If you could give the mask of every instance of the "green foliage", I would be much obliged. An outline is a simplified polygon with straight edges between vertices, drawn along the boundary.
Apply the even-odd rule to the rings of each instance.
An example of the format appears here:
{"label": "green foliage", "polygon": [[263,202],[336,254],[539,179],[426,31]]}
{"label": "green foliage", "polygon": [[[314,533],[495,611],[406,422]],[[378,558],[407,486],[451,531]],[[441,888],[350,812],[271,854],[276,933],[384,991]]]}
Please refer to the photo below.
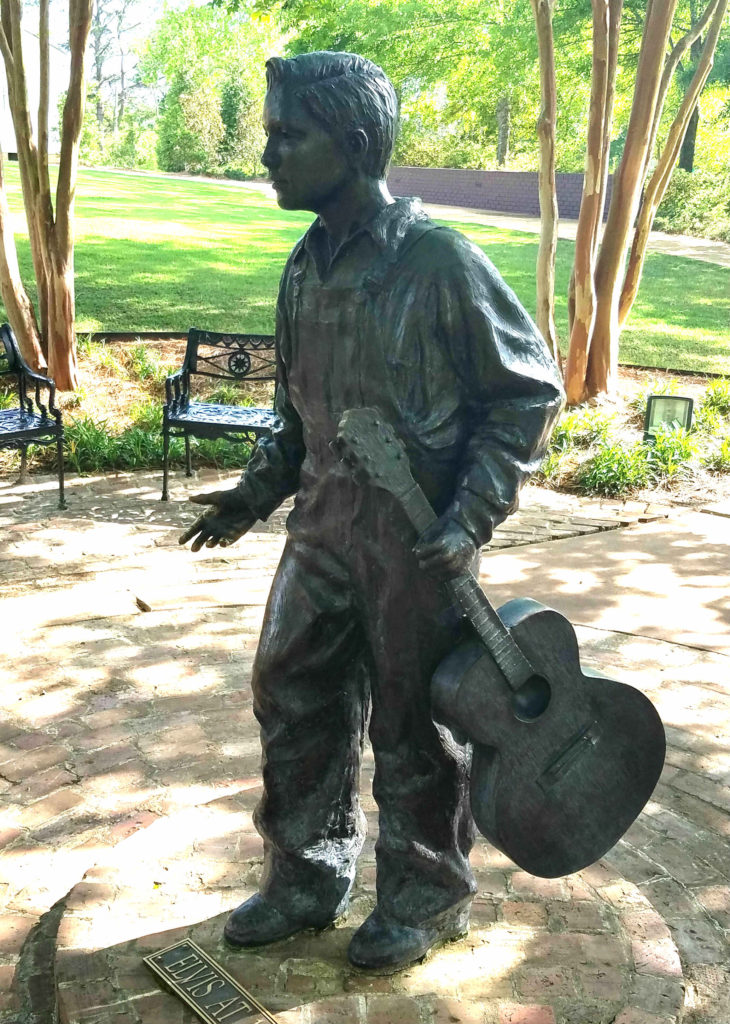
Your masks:
{"label": "green foliage", "polygon": [[613,420],[612,416],[596,409],[586,408],[580,408],[565,411],[554,429],[548,451],[539,471],[545,481],[556,482],[570,469],[568,456],[574,451],[588,449],[595,445],[602,445],[607,443]]}
{"label": "green foliage", "polygon": [[702,459],[702,465],[710,471],[716,473],[730,473],[730,434],[727,434],[719,440],[719,444]]}
{"label": "green foliage", "polygon": [[[162,411],[159,402],[137,405],[133,410],[133,424],[117,434],[109,432],[105,422],[97,422],[88,417],[79,417],[66,425],[66,461],[69,468],[81,474],[119,470],[152,469],[161,468],[163,459],[162,428]],[[250,446],[245,443],[232,443],[222,440],[213,441],[192,439],[191,446],[196,462],[221,468],[243,468],[250,457]],[[171,439],[170,458],[173,463],[181,463],[184,459],[184,442],[180,439]]]}
{"label": "green foliage", "polygon": [[579,408],[566,411],[561,417],[553,437],[553,443],[558,438],[565,436],[571,446],[581,449],[586,449],[596,444],[601,444],[607,441],[613,422],[613,416],[597,409],[587,408]]}
{"label": "green foliage", "polygon": [[717,409],[702,402],[699,406],[695,406],[693,417],[693,430],[700,434],[712,436],[717,434],[721,431],[723,423],[723,418]]}
{"label": "green foliage", "polygon": [[142,381],[150,379],[158,383],[163,382],[168,373],[167,367],[161,365],[155,353],[143,343],[139,343],[126,353],[125,362],[131,375]]}
{"label": "green foliage", "polygon": [[609,443],[600,446],[595,455],[580,467],[576,477],[577,488],[584,493],[608,496],[619,496],[646,485],[651,478],[646,446],[642,444],[627,445],[620,443]]}
{"label": "green foliage", "polygon": [[636,413],[638,418],[643,422],[646,414],[648,401],[649,397],[656,395],[657,396],[674,395],[678,393],[680,385],[678,381],[674,378],[666,378],[664,379],[656,379],[651,381],[634,395],[629,403],[631,407]]}
{"label": "green foliage", "polygon": [[18,405],[17,391],[12,388],[12,387],[0,385],[0,409],[8,409]]}
{"label": "green foliage", "polygon": [[157,159],[162,170],[220,174],[228,164],[250,175],[261,172],[259,159],[264,143],[261,115],[265,87],[264,60],[279,48],[279,33],[269,18],[247,10],[231,13],[212,7],[192,4],[185,10],[165,9],[140,55],[140,71],[145,83],[165,89],[158,124]]}
{"label": "green foliage", "polygon": [[702,406],[708,408],[715,410],[722,416],[730,416],[730,378],[721,378],[710,382],[706,390],[702,400]]}
{"label": "green foliage", "polygon": [[214,404],[234,405],[243,406],[252,406],[255,404],[254,400],[237,385],[225,382],[221,382],[213,387],[213,389],[206,393],[204,399],[207,402]]}
{"label": "green foliage", "polygon": [[682,474],[687,472],[689,462],[696,453],[697,447],[696,442],[692,434],[681,427],[675,426],[662,425],[657,430],[653,440],[646,443],[647,461],[652,478],[657,481],[672,480]]}
{"label": "green foliage", "polygon": [[161,169],[174,172],[205,173],[213,171],[219,165],[219,151],[225,132],[220,113],[220,101],[214,84],[209,81],[196,82],[181,74],[165,97],[159,122],[156,152],[158,162]]}
{"label": "green foliage", "polygon": [[730,171],[714,173],[700,170],[690,172],[677,168],[673,174],[663,200],[656,214],[654,225],[656,229],[675,233],[730,240]]}
{"label": "green foliage", "polygon": [[132,169],[156,169],[158,165],[156,155],[158,140],[158,132],[151,128],[144,128],[137,124],[130,124],[109,147],[106,163],[111,166]]}

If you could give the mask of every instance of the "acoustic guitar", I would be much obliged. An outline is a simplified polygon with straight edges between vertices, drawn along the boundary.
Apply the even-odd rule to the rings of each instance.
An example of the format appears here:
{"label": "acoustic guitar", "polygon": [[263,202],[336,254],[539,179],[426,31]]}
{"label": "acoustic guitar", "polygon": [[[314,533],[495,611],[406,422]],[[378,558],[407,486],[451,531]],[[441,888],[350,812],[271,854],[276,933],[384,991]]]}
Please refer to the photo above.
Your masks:
{"label": "acoustic guitar", "polygon": [[[472,573],[447,581],[452,599],[473,626],[473,637],[456,647],[436,669],[431,690],[434,717],[473,745],[470,784],[471,809],[477,826],[486,838],[524,870],[541,877],[557,877],[577,871],[600,858],[620,839],[648,801],[661,773],[665,752],[665,732],[655,707],[640,690],[581,667],[577,640],[570,622],[559,613],[531,599],[512,600],[495,611]],[[385,490],[396,498],[419,536],[437,517],[412,475],[405,448],[387,421],[374,409],[350,409],[342,416],[333,450],[353,469],[356,479]]]}

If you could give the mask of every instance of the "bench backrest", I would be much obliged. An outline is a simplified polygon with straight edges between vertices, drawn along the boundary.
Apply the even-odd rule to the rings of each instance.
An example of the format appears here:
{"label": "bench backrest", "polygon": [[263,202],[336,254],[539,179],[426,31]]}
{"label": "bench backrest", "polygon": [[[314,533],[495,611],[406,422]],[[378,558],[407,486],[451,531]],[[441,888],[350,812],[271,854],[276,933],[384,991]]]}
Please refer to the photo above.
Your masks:
{"label": "bench backrest", "polygon": [[271,381],[275,379],[276,371],[273,335],[219,333],[192,328],[188,332],[187,345],[184,366],[189,372],[208,377],[233,381]]}
{"label": "bench backrest", "polygon": [[22,359],[10,327],[7,323],[0,326],[0,374],[14,374],[19,373],[22,367]]}

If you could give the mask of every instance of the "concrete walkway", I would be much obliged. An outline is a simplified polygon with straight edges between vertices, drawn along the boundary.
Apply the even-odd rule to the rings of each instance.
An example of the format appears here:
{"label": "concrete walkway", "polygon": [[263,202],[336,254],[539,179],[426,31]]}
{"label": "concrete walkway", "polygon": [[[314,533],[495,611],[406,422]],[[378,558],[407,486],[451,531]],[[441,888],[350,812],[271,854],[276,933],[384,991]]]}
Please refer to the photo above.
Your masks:
{"label": "concrete walkway", "polygon": [[192,518],[184,493],[218,484],[217,473],[190,482],[176,477],[171,504],[161,505],[157,473],[69,481],[69,511],[57,513],[52,479],[19,489],[0,481],[0,563],[3,666],[0,672],[0,896],[0,1023],[49,1024],[57,1001],[61,1024],[186,1024],[196,1019],[143,968],[140,956],[190,934],[286,1024],[672,1024],[730,1023],[730,783],[728,657],[730,532],[724,516],[588,501],[528,488],[520,512],[482,558],[482,579],[495,603],[521,593],[542,599],[572,617],[585,662],[647,691],[663,716],[669,740],[667,766],[651,802],[623,840],[600,863],[562,880],[529,877],[482,840],[472,854],[479,887],[470,936],[394,978],[363,977],[348,969],[344,951],[352,931],[373,905],[377,810],[370,794],[373,761],[367,757],[362,780],[369,830],[349,918],[320,936],[303,935],[252,954],[225,949],[219,934],[227,911],[256,888],[263,850],[250,818],[260,791],[260,753],[248,682],[267,590],[284,541],[281,517],[232,548],[191,555],[176,544],[180,526]]}

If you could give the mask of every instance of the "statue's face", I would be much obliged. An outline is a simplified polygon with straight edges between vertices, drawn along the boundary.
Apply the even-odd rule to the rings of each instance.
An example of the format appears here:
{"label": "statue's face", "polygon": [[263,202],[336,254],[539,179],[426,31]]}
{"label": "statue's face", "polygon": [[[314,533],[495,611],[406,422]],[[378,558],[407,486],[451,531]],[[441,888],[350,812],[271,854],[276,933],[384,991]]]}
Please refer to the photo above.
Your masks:
{"label": "statue's face", "polygon": [[340,143],[321,126],[308,112],[301,101],[284,88],[276,87],[267,93],[264,104],[263,121],[268,140],[261,159],[271,178],[279,206],[285,209],[304,209],[319,213],[334,200],[355,173]]}

